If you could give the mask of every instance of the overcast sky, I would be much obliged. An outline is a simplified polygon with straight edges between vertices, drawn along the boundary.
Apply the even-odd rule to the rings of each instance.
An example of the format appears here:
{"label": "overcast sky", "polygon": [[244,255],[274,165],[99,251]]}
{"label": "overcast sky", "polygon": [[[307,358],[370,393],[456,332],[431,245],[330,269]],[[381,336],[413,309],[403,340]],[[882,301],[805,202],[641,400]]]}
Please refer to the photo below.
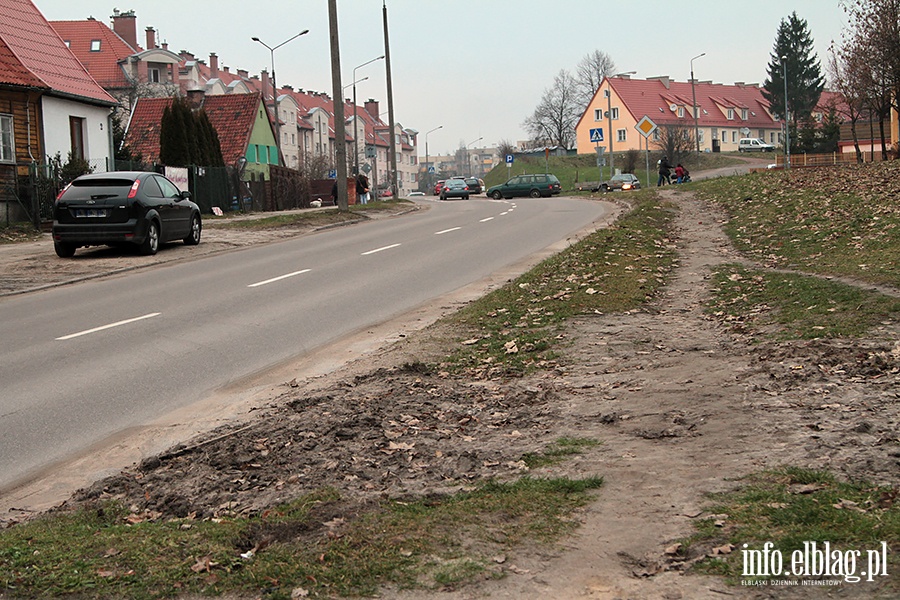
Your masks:
{"label": "overcast sky", "polygon": [[[597,49],[610,54],[620,72],[637,71],[636,78],[666,75],[683,82],[689,79],[691,58],[705,52],[706,56],[694,60],[695,77],[720,83],[763,83],[780,21],[794,11],[807,22],[824,70],[831,40],[839,40],[847,19],[838,0],[631,0],[615,2],[605,0],[387,0],[396,121],[423,134],[419,141],[424,155],[424,133],[442,125],[427,137],[431,155],[449,153],[463,144],[475,148],[494,145],[501,140],[515,142],[528,137],[521,126],[561,68],[574,71],[581,58]],[[270,0],[265,2],[164,0],[33,0],[48,20],[77,20],[92,16],[108,24],[114,8],[136,12],[139,43],[144,44],[146,27],[156,28],[158,42],[168,42],[170,51],[188,50],[204,60],[214,51],[222,65],[256,74],[270,66],[270,51],[250,39],[254,35],[273,47],[307,28],[310,32],[275,51],[277,83],[332,94],[327,0]],[[353,68],[384,54],[382,0],[337,0],[343,85],[352,84]],[[375,98],[388,110],[384,61],[378,61],[356,70],[357,78],[369,77],[357,85],[357,99]]]}

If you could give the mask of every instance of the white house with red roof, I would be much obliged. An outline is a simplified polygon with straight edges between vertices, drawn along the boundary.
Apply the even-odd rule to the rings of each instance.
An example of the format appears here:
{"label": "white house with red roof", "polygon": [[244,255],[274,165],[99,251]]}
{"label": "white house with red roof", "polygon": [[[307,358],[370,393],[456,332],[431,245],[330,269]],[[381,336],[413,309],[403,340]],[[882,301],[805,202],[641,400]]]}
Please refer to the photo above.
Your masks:
{"label": "white house with red roof", "polygon": [[174,95],[179,89],[179,65],[182,59],[178,54],[169,51],[165,42],[161,46],[157,43],[155,28],[147,27],[145,31],[145,48],[138,44],[136,16],[134,12],[114,9],[110,27],[91,17],[85,20],[73,21],[50,21],[51,25],[76,57],[99,84],[118,99],[127,111],[138,97],[161,97]]}
{"label": "white house with red roof", "polygon": [[32,165],[43,164],[58,153],[64,163],[70,154],[88,161],[96,172],[109,169],[112,157],[111,114],[117,103],[90,75],[30,0],[0,0],[0,183],[5,184],[27,175]]}

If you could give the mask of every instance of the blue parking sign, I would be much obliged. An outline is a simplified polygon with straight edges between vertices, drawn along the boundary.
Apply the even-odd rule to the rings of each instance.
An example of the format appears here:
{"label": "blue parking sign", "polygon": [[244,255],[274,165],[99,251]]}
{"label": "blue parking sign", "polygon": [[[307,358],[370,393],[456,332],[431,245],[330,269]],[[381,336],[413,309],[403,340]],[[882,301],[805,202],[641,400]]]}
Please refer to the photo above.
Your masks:
{"label": "blue parking sign", "polygon": [[507,154],[506,157],[506,163],[509,165],[513,164],[514,160],[514,156],[511,154]]}

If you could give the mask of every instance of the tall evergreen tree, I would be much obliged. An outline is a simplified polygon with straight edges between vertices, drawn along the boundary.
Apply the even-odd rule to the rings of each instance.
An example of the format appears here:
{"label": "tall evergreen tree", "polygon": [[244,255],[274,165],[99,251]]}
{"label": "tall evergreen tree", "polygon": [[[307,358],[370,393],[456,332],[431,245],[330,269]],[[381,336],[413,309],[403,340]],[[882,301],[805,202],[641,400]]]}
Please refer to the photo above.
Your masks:
{"label": "tall evergreen tree", "polygon": [[806,21],[793,12],[788,18],[781,21],[768,67],[768,77],[762,89],[763,96],[770,102],[772,111],[776,118],[783,119],[785,114],[785,65],[787,72],[787,107],[789,117],[794,127],[808,118],[818,103],[825,82],[818,57],[814,53],[813,43]]}
{"label": "tall evergreen tree", "polygon": [[206,166],[224,166],[218,135],[206,114],[202,109],[195,113],[185,97],[175,97],[170,106],[165,109],[162,120],[160,135],[160,162],[169,166],[187,167],[191,165]]}

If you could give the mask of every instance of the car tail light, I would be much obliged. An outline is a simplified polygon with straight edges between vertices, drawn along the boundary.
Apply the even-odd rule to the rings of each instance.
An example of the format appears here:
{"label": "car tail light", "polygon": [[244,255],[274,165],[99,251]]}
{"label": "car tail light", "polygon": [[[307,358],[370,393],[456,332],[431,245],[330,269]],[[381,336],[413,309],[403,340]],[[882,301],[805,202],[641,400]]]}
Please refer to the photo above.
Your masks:
{"label": "car tail light", "polygon": [[69,183],[60,191],[56,198],[56,201],[59,201],[63,194],[68,190],[71,185],[71,183]]}
{"label": "car tail light", "polygon": [[127,196],[128,199],[132,199],[136,196],[138,189],[140,185],[140,180],[135,180]]}

